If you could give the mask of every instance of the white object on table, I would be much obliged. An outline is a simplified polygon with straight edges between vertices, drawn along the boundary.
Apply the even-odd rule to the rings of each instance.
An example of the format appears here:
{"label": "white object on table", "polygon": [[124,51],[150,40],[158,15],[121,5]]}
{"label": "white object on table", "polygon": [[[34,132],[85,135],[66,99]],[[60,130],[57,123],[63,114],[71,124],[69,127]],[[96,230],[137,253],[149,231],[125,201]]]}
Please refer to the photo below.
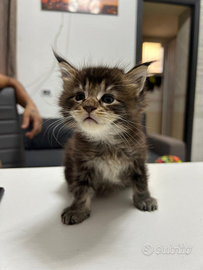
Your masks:
{"label": "white object on table", "polygon": [[68,226],[62,224],[60,218],[61,210],[70,204],[73,197],[67,191],[67,186],[64,180],[62,167],[18,169],[0,169],[0,186],[5,187],[5,193],[0,206],[0,269],[29,270],[33,269],[42,270],[50,269],[93,270],[149,270],[172,270],[203,269],[203,162],[202,163],[151,164],[148,166],[150,175],[149,184],[150,190],[153,196],[158,199],[159,210],[151,213],[140,211],[133,207],[132,198],[132,191],[128,189],[108,198],[94,198],[92,204],[92,215],[81,224]]}

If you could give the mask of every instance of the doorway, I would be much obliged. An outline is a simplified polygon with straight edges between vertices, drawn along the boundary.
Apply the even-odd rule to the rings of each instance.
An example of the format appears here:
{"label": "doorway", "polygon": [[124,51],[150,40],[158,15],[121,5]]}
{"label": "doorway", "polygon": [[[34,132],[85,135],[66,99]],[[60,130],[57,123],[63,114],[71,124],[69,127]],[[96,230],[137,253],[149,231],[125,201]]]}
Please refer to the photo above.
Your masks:
{"label": "doorway", "polygon": [[[182,140],[186,143],[186,160],[190,162],[193,120],[194,102],[197,58],[199,19],[199,9],[200,1],[163,1],[153,1],[147,0],[145,1],[138,1],[137,32],[137,61],[159,60],[152,69],[153,80],[159,80],[159,85],[155,87],[149,95],[149,107],[146,115],[148,130],[149,133],[157,133],[173,137]],[[155,59],[146,58],[151,56]],[[158,56],[152,54],[156,52]]]}

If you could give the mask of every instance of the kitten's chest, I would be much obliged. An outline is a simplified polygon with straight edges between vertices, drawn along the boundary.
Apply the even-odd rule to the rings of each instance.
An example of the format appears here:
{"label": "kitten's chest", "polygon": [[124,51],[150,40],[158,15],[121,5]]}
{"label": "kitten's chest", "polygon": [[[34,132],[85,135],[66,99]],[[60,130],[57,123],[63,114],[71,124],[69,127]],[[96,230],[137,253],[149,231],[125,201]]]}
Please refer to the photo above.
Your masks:
{"label": "kitten's chest", "polygon": [[95,159],[94,167],[97,175],[101,175],[99,176],[102,177],[102,180],[107,180],[111,182],[118,183],[121,181],[121,176],[125,170],[127,170],[132,164],[130,158],[126,156],[124,152],[120,151],[119,152],[111,153],[105,152],[99,157]]}

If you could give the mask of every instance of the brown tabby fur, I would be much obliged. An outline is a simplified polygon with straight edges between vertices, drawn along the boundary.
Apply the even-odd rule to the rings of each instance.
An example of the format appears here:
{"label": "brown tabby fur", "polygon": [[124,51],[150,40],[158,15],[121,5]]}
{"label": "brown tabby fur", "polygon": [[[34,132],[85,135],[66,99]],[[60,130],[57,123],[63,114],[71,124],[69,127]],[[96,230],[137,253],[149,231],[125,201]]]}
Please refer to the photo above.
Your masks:
{"label": "brown tabby fur", "polygon": [[[55,54],[61,68],[64,88],[59,103],[65,124],[74,130],[74,136],[67,142],[65,153],[65,176],[69,186],[69,190],[74,194],[74,202],[62,212],[62,222],[65,224],[71,224],[80,223],[90,215],[91,209],[91,199],[94,194],[99,194],[109,192],[115,189],[131,185],[133,190],[133,197],[134,205],[139,209],[143,211],[153,211],[157,209],[157,203],[155,199],[151,197],[148,188],[146,161],[147,153],[146,139],[140,124],[140,117],[146,105],[145,98],[144,84],[146,79],[148,63],[136,67],[127,73],[120,69],[116,68],[98,67],[84,68],[80,70],[76,70],[65,60]],[[114,99],[111,104],[104,102],[102,98],[105,94],[111,95]],[[76,100],[77,93],[83,93],[84,97],[82,100]],[[95,120],[87,120],[87,116]]]}

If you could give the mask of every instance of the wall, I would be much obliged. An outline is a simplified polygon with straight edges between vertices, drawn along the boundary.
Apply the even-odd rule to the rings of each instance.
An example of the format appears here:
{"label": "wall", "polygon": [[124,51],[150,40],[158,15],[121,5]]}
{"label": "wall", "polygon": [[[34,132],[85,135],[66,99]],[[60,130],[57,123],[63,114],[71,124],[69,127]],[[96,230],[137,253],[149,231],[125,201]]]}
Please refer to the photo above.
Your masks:
{"label": "wall", "polygon": [[193,128],[192,149],[192,161],[203,161],[203,30],[202,32],[203,26],[203,1],[201,1],[200,17],[199,36],[198,60],[197,69],[197,77],[196,81],[195,100],[194,119]]}
{"label": "wall", "polygon": [[164,66],[163,87],[163,105],[162,126],[162,130],[161,134],[168,136],[172,135],[173,116],[174,96],[174,90],[175,82],[174,78],[176,77],[176,51],[177,43],[176,38],[172,38],[174,39],[168,41],[164,46],[165,53]]}
{"label": "wall", "polygon": [[[40,0],[18,0],[17,23],[17,46],[18,80],[20,80],[37,105],[40,112],[43,117],[54,117],[58,116],[58,112],[57,99],[60,94],[61,88],[61,82],[57,64],[53,56],[51,46],[53,46],[57,52],[68,59],[76,67],[85,62],[94,64],[105,63],[113,65],[121,61],[130,68],[135,64],[136,24],[136,19],[137,1],[129,0],[127,4],[125,0],[119,0],[119,16],[99,15],[74,14],[41,10]],[[43,97],[41,93],[43,89],[50,89],[52,93],[52,97]]]}
{"label": "wall", "polygon": [[147,96],[148,100],[148,105],[146,113],[146,129],[148,133],[152,133],[161,134],[162,122],[162,111],[163,93],[163,81],[160,87],[155,87],[153,91],[154,92],[148,92]]}
{"label": "wall", "polygon": [[190,11],[188,8],[179,18],[179,28],[176,40],[177,40],[176,53],[176,68],[175,83],[173,100],[172,125],[172,137],[182,140],[184,139],[184,132],[185,110],[186,103],[187,81],[188,66],[189,54],[190,30],[191,19],[190,15]]}

